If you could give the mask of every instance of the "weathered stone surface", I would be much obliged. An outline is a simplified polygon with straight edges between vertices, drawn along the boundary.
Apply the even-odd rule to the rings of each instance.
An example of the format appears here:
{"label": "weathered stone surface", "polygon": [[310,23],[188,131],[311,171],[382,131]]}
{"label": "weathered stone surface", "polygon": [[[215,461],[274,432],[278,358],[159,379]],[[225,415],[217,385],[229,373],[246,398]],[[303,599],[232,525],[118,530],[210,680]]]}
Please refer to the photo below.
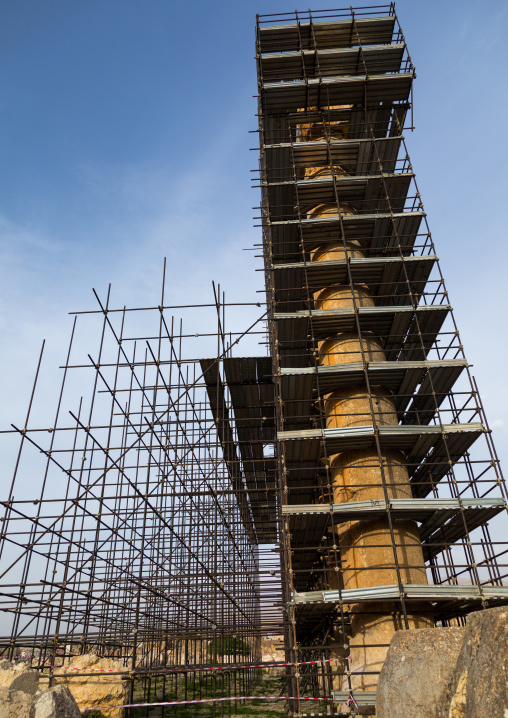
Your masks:
{"label": "weathered stone surface", "polygon": [[13,663],[8,660],[0,660],[0,686],[6,687],[10,687],[10,685],[14,679],[16,677],[20,674],[18,669],[24,668],[24,664],[18,666],[18,665]]}
{"label": "weathered stone surface", "polygon": [[66,685],[57,685],[40,693],[34,702],[35,708],[34,718],[80,718],[80,710],[76,702],[69,689]]}
{"label": "weathered stone surface", "polygon": [[[285,661],[285,654],[284,649],[280,646],[283,642],[283,636],[274,636],[276,637],[262,639],[261,644],[261,660],[266,663],[281,663]],[[268,670],[271,674],[278,675],[280,671],[276,668],[269,668]]]}
{"label": "weathered stone surface", "polygon": [[285,662],[285,654],[284,650],[281,646],[284,638],[277,636],[275,638],[271,639],[266,638],[262,640],[261,645],[262,657],[262,661],[272,663],[281,662]]}
{"label": "weathered stone surface", "polygon": [[39,677],[40,675],[38,671],[28,669],[21,672],[15,677],[10,686],[11,690],[21,691],[34,696],[37,691],[39,686]]}
{"label": "weathered stone surface", "polygon": [[376,718],[436,718],[437,707],[446,699],[448,686],[452,678],[456,662],[464,640],[465,628],[432,628],[397,632],[392,639],[385,662],[380,674],[377,689]]}
{"label": "weathered stone surface", "polygon": [[[59,685],[43,691],[38,691],[35,696],[22,690],[14,690],[4,686],[0,686],[0,718],[80,718],[81,714],[78,705],[66,685]],[[26,672],[17,672],[21,674],[14,680],[19,682],[26,676]],[[26,685],[32,690],[34,685],[27,677]],[[4,666],[5,670],[9,670],[8,666]]]}
{"label": "weathered stone surface", "polygon": [[12,691],[8,687],[2,686],[0,689],[0,718],[35,718],[35,711],[32,696],[21,691]]}
{"label": "weathered stone surface", "polygon": [[508,607],[499,607],[471,614],[468,618],[463,643],[453,671],[445,699],[442,705],[438,706],[435,714],[436,718],[496,718],[506,718],[508,714]]}
{"label": "weathered stone surface", "polygon": [[24,663],[18,664],[12,663],[6,659],[0,662],[0,686],[8,687],[12,690],[21,691],[34,695],[38,689],[39,683],[39,672],[28,667]]}
{"label": "weathered stone surface", "polygon": [[[54,677],[54,683],[67,685],[81,710],[106,706],[124,705],[128,703],[129,691],[129,683],[122,679],[122,675],[112,675],[107,672],[98,672],[93,675],[81,676],[81,671],[68,670],[68,668],[55,670]],[[123,662],[100,657],[94,654],[86,654],[72,658],[69,667],[83,669],[83,673],[100,669],[107,671],[126,671]],[[124,709],[107,710],[107,718],[122,718],[124,714]]]}

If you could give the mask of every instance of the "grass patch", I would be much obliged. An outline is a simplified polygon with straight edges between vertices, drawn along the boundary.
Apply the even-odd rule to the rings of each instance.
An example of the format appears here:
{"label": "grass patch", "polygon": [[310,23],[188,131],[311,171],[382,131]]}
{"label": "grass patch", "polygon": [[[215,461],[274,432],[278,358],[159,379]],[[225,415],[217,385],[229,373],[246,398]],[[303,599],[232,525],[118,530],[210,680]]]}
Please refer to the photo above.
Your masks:
{"label": "grass patch", "polygon": [[[229,716],[229,707],[228,702],[221,702],[214,704],[193,704],[176,706],[130,709],[129,718],[204,718],[212,718],[215,704],[215,717]],[[231,718],[283,718],[286,714],[284,701],[252,700],[237,704],[237,708],[231,700]],[[259,682],[246,691],[251,695],[263,695],[278,696],[281,686],[281,679],[264,671],[259,677]],[[174,683],[171,684],[172,690],[165,689],[164,700],[156,696],[163,688],[163,680],[158,680],[152,683],[150,690],[150,702],[184,700],[185,692],[185,682],[182,677],[178,682],[176,692]],[[187,691],[188,699],[192,701],[194,690],[197,700],[201,688],[201,698],[213,698],[213,685],[211,680],[199,679],[187,680]],[[144,703],[145,699],[142,686],[138,684],[134,694],[134,702]],[[225,682],[223,691],[220,690],[220,684],[217,680],[215,697],[227,697],[228,684]]]}

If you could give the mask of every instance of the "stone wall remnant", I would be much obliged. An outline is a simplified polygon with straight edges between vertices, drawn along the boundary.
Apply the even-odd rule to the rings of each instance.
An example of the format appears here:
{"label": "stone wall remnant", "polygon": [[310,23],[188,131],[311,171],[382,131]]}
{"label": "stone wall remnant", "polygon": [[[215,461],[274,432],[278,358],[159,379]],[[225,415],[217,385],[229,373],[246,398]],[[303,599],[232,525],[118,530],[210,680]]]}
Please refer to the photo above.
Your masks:
{"label": "stone wall remnant", "polygon": [[[53,683],[67,685],[81,710],[88,708],[97,708],[101,706],[110,706],[123,705],[129,702],[129,682],[121,675],[115,674],[115,672],[127,671],[122,661],[100,657],[94,654],[84,654],[72,658],[65,667],[55,670]],[[107,710],[108,718],[123,718],[124,709]],[[94,675],[80,675],[88,672]]]}

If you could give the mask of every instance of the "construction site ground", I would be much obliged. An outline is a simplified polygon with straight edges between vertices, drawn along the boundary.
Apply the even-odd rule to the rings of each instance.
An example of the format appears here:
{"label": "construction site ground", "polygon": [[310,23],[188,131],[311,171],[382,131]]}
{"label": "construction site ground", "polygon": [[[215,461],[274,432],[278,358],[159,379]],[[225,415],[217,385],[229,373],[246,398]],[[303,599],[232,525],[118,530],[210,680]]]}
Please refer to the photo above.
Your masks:
{"label": "construction site ground", "polygon": [[[157,716],[167,718],[174,716],[181,718],[218,718],[223,716],[229,718],[278,718],[286,715],[285,700],[253,700],[235,703],[231,702],[230,706],[224,702],[205,704],[195,704],[171,706],[155,706],[151,708],[132,709],[131,718],[141,718],[145,716],[153,718]],[[281,681],[279,677],[264,671],[258,684],[249,692],[254,695],[269,696],[276,696],[280,693]],[[173,700],[172,695],[166,694],[165,700]],[[141,691],[138,697],[135,693],[135,700],[142,700]],[[202,698],[209,697],[203,693]]]}

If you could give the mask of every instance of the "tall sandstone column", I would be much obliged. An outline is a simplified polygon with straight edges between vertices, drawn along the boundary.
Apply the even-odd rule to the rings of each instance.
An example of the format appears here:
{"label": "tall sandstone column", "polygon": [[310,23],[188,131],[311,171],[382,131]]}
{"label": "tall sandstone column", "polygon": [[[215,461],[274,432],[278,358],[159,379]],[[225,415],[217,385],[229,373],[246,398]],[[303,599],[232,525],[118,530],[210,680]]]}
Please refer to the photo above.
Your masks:
{"label": "tall sandstone column", "polygon": [[[358,589],[398,583],[395,553],[401,582],[405,584],[427,584],[427,579],[418,528],[414,521],[392,520],[393,541],[388,519],[344,522],[334,529],[335,541],[339,548],[341,567],[341,588]],[[405,455],[401,450],[386,450],[379,457],[377,448],[345,451],[328,457],[331,474],[333,503],[412,497]],[[362,674],[352,677],[352,688],[360,690],[375,690],[379,671],[383,664],[389,643],[395,631],[405,627],[404,618],[395,602],[379,602],[350,604],[352,631],[350,642],[350,670]],[[326,428],[339,428],[398,423],[394,400],[389,389],[382,386],[370,386],[370,395],[365,382],[356,386],[336,390],[325,396],[321,404]],[[371,333],[346,331],[333,334],[318,343],[318,363],[323,366],[343,365],[355,362],[386,361],[382,341]],[[374,289],[364,284],[337,283],[317,291],[313,296],[315,309],[338,309],[375,306]],[[309,258],[311,262],[365,257],[365,252],[360,243],[338,236],[336,240],[312,249]],[[348,126],[342,122],[324,124],[314,123],[301,126],[300,140],[323,140],[348,138]],[[431,627],[433,622],[423,605],[407,615],[410,628]],[[316,206],[307,211],[308,218],[337,216],[338,209],[335,203]],[[332,176],[332,166],[306,168],[305,179]],[[356,214],[356,208],[352,204],[340,204],[341,215]],[[336,571],[328,570],[328,588],[337,588]],[[336,177],[348,174],[341,166],[333,166],[333,173]]]}

